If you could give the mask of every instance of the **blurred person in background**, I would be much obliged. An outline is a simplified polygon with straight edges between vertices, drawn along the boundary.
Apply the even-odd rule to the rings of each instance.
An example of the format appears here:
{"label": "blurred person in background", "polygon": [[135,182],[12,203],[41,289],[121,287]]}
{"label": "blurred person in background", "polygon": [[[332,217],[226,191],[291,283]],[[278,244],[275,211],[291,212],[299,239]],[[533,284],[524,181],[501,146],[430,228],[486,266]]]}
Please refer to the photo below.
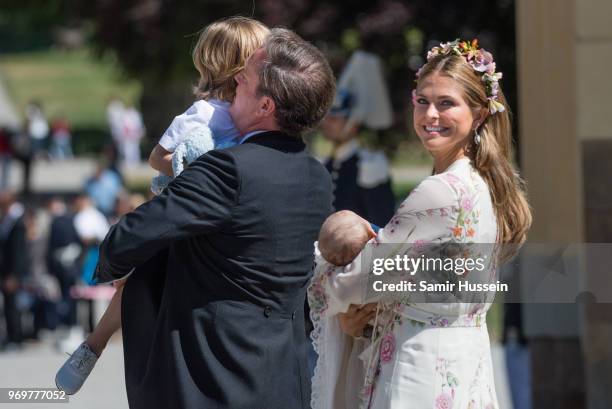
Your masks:
{"label": "blurred person in background", "polygon": [[26,196],[30,194],[31,169],[33,154],[31,139],[27,132],[20,130],[14,133],[13,133],[11,141],[13,155],[23,166],[23,176],[22,193]]}
{"label": "blurred person in background", "polygon": [[72,158],[73,154],[71,144],[71,137],[70,125],[67,119],[63,116],[58,116],[53,120],[51,128],[51,145],[49,151],[50,156],[54,159],[62,160]]}
{"label": "blurred person in background", "polygon": [[75,200],[75,209],[74,226],[80,241],[85,251],[81,274],[83,281],[89,284],[93,284],[92,278],[94,268],[97,263],[98,253],[98,245],[104,238],[108,232],[110,226],[105,215],[94,206],[89,195],[82,193]]}
{"label": "blurred person in background", "polygon": [[110,169],[106,164],[101,162],[97,166],[95,172],[85,183],[84,190],[93,202],[97,209],[101,211],[106,217],[110,217],[114,210],[116,200],[123,188],[121,179],[116,172]]}
{"label": "blurred person in background", "polygon": [[21,320],[21,314],[18,304],[18,294],[27,273],[28,263],[28,251],[26,239],[26,230],[24,222],[24,206],[16,200],[15,193],[8,191],[0,192],[0,288],[4,301],[4,316],[7,335],[3,343],[12,347],[20,345],[23,339]]}
{"label": "blurred person in background", "polygon": [[37,101],[32,101],[28,103],[25,111],[26,125],[26,131],[30,139],[33,158],[43,157],[47,155],[48,140],[49,134],[49,125],[43,111],[42,104]]}
{"label": "blurred person in background", "polygon": [[26,229],[26,237],[29,254],[28,273],[24,283],[26,295],[33,318],[32,326],[27,336],[38,340],[42,330],[55,330],[58,323],[57,307],[61,297],[61,291],[57,278],[49,274],[46,261],[49,229],[51,218],[49,214],[39,209],[26,209],[24,216],[24,221]]}
{"label": "blurred person in background", "polygon": [[79,262],[82,252],[82,245],[76,230],[74,220],[74,214],[70,212],[64,200],[59,197],[54,197],[49,201],[47,206],[51,219],[49,231],[46,257],[47,271],[56,278],[59,284],[61,295],[61,299],[57,306],[58,319],[60,324],[69,328],[75,326],[77,322],[76,315],[76,302],[70,293],[70,288],[76,284],[80,274]]}
{"label": "blurred person in background", "polygon": [[108,161],[109,167],[121,175],[119,168],[119,163],[122,159],[120,152],[119,142],[121,137],[121,124],[123,113],[125,109],[125,105],[122,99],[114,96],[110,98],[106,108],[106,117],[110,135],[110,143],[107,143],[104,148],[102,154],[104,158]]}
{"label": "blurred person in background", "polygon": [[[94,206],[92,201],[86,193],[81,193],[75,198],[74,203],[75,214],[74,219],[74,227],[83,250],[79,259],[78,270],[79,275],[69,290],[71,296],[80,291],[79,284],[84,284],[89,287],[94,283],[93,278],[94,270],[97,263],[99,254],[98,247],[100,242],[102,241],[109,229],[109,224],[105,215],[103,214]],[[76,349],[83,341],[85,337],[84,329],[78,326],[71,327],[67,337],[58,343],[57,348],[62,351],[70,351]],[[93,301],[95,294],[89,293],[86,295],[79,293],[79,297],[83,297],[83,301],[87,303],[89,316],[86,330],[90,331],[94,326],[94,318]]]}
{"label": "blurred person in background", "polygon": [[130,194],[128,191],[124,191],[119,194],[117,199],[115,207],[113,216],[109,219],[110,225],[114,224],[119,221],[120,217],[132,211],[142,204],[147,200],[143,195],[135,193]]}
{"label": "blurred person in background", "polygon": [[395,209],[395,202],[391,187],[390,170],[388,161],[384,153],[361,148],[358,141],[360,131],[364,129],[377,130],[388,128],[392,122],[392,115],[390,101],[385,83],[379,58],[372,54],[356,50],[339,78],[337,87],[338,91],[331,110],[322,125],[323,136],[333,144],[332,156],[326,160],[325,165],[332,177],[334,189],[334,210],[350,210],[369,221],[379,226],[385,225],[391,217]]}
{"label": "blurred person in background", "polygon": [[137,166],[140,162],[140,142],[145,134],[145,129],[141,114],[135,107],[130,105],[124,108],[121,118],[121,126],[119,136],[119,151],[126,166],[131,167]]}
{"label": "blurred person in background", "polygon": [[0,127],[0,173],[1,171],[0,180],[0,191],[7,190],[9,185],[10,179],[10,171],[13,154],[11,141],[12,139],[12,133],[9,129],[5,127]]}
{"label": "blurred person in background", "polygon": [[125,109],[125,105],[121,98],[114,96],[109,99],[106,109],[106,117],[111,137],[114,143],[117,145],[119,144],[120,135],[121,131],[121,125],[123,113]]}

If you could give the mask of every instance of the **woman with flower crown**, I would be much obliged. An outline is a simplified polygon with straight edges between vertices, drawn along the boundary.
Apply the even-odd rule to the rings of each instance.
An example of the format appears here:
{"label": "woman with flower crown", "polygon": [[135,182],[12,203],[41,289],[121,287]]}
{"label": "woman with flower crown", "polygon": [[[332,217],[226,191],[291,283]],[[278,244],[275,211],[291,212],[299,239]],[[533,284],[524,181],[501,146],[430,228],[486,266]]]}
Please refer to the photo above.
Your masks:
{"label": "woman with flower crown", "polygon": [[[312,335],[319,357],[313,380],[312,409],[353,409],[357,400],[359,408],[383,408],[490,409],[499,407],[495,391],[486,314],[491,302],[422,302],[411,300],[409,295],[400,300],[364,291],[364,276],[373,275],[373,257],[364,251],[349,266],[335,267],[324,260],[317,248],[317,267],[308,292],[315,329]],[[434,158],[434,173],[416,187],[400,206],[394,216],[370,244],[375,248],[391,243],[397,252],[417,250],[430,243],[441,245],[468,243],[491,243],[506,250],[510,244],[515,249],[524,242],[531,223],[531,213],[520,178],[511,162],[511,127],[507,105],[499,84],[502,74],[497,71],[492,55],[479,47],[476,40],[469,42],[456,40],[433,48],[427,55],[427,62],[417,73],[417,85],[412,95],[414,107],[414,128],[422,143]],[[343,331],[353,336],[362,335],[370,309],[354,306],[377,302],[373,334],[368,347],[358,355],[350,350],[353,341]],[[493,270],[508,256],[507,252],[495,250],[489,267]],[[356,388],[353,374],[362,362],[365,375]],[[351,393],[358,398],[351,404]]]}

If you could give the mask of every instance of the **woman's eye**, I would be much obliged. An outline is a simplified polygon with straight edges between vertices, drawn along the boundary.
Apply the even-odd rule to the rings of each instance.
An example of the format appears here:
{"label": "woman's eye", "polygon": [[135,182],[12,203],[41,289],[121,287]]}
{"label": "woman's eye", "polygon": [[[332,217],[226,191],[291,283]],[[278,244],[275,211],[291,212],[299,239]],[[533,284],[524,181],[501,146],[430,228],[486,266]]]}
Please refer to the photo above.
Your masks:
{"label": "woman's eye", "polygon": [[442,106],[454,106],[454,102],[450,100],[443,100],[441,103]]}
{"label": "woman's eye", "polygon": [[428,101],[426,99],[422,98],[419,98],[415,101],[419,104],[428,104]]}

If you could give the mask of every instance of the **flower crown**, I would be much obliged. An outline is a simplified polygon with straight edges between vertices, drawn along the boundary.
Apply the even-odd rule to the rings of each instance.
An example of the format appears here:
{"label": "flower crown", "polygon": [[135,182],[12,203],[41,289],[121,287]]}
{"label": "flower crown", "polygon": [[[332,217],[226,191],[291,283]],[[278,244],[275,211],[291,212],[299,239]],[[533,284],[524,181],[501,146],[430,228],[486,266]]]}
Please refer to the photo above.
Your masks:
{"label": "flower crown", "polygon": [[[495,72],[496,64],[493,60],[492,54],[485,50],[478,48],[478,40],[474,39],[470,42],[457,39],[454,41],[440,44],[440,46],[433,47],[427,54],[427,62],[436,57],[442,55],[450,55],[452,54],[464,57],[475,71],[482,74],[482,80],[485,84],[486,93],[487,95],[489,112],[492,114],[505,111],[504,105],[498,101],[499,86],[498,81],[503,77],[501,72]],[[422,66],[416,74],[417,79],[420,75],[423,67]]]}

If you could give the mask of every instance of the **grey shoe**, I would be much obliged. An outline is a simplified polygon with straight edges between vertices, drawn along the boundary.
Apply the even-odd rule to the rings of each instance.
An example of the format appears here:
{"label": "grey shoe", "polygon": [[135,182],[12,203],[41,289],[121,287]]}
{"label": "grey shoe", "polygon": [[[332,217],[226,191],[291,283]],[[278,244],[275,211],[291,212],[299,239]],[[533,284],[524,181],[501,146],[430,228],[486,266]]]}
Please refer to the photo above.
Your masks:
{"label": "grey shoe", "polygon": [[72,395],[79,391],[82,386],[94,367],[98,358],[84,341],[67,360],[56,374],[55,381],[57,388],[63,391],[68,395]]}

